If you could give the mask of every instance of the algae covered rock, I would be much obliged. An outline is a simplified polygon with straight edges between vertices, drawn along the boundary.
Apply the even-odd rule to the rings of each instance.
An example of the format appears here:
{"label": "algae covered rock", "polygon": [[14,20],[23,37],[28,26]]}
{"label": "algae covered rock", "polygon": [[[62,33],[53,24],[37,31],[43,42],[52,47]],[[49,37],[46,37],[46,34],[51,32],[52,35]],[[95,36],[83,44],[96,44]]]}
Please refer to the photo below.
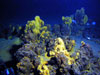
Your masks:
{"label": "algae covered rock", "polygon": [[22,42],[22,40],[16,37],[17,38],[10,39],[6,40],[8,39],[1,38],[0,41],[1,41],[0,44],[0,60],[3,60],[1,61],[6,62],[12,60],[12,56],[11,56],[10,52],[9,52],[13,45],[20,45]]}

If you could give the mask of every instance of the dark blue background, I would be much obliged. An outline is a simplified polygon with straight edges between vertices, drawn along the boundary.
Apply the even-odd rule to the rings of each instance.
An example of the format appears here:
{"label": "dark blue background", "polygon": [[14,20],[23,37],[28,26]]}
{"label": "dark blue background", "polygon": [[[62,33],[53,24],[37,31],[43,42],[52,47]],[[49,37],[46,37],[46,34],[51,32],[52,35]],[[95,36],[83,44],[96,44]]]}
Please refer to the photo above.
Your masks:
{"label": "dark blue background", "polygon": [[57,24],[62,23],[61,17],[63,16],[67,16],[72,14],[75,13],[76,9],[81,9],[79,8],[84,7],[86,9],[86,13],[92,20],[97,22],[98,25],[100,21],[100,0],[0,0],[0,23],[3,24],[21,24],[25,25],[27,22],[27,20],[31,20],[34,19],[35,16],[38,15],[46,22],[44,23]]}

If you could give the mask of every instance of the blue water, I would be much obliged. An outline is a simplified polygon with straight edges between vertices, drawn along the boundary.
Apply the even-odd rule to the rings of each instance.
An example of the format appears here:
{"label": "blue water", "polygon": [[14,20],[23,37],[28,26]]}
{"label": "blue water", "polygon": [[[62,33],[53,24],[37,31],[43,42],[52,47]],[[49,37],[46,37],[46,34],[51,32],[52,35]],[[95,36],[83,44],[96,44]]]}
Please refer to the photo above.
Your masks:
{"label": "blue water", "polygon": [[[33,30],[28,30],[28,35],[25,33],[24,35],[24,30],[25,26],[26,25],[28,20],[34,20],[35,16],[40,16],[40,17],[44,22],[46,24],[50,24],[51,26],[51,35],[54,34],[55,32],[55,36],[53,35],[52,39],[53,39],[59,36],[56,33],[59,33],[60,38],[61,37],[63,37],[69,35],[70,31],[72,32],[70,38],[76,41],[76,44],[75,49],[79,49],[81,45],[81,41],[85,41],[87,45],[90,49],[90,46],[93,50],[94,55],[100,57],[100,0],[3,0],[1,1],[0,2],[0,36],[1,42],[0,40],[1,47],[7,47],[7,49],[11,47],[12,48],[8,50],[4,49],[1,49],[0,48],[1,52],[3,52],[2,50],[5,50],[5,53],[9,52],[7,57],[9,57],[9,61],[8,59],[7,62],[4,62],[2,57],[4,57],[2,53],[1,53],[0,58],[0,63],[2,62],[6,64],[7,64],[7,69],[1,67],[1,65],[0,65],[0,69],[3,71],[0,70],[0,75],[3,72],[7,74],[8,75],[11,73],[11,75],[14,75],[14,71],[16,75],[17,70],[16,67],[15,67],[18,62],[15,58],[15,56],[13,59],[14,53],[18,50],[20,46],[12,46],[12,41],[11,44],[8,41],[6,44],[6,40],[13,40],[14,38],[18,37],[26,41],[22,43],[21,44],[21,45],[25,44],[27,41],[30,42],[30,41],[27,40],[27,36],[28,36],[35,39],[38,40],[35,38],[33,36],[37,36],[33,34],[32,36],[33,37],[30,36],[32,33],[29,33]],[[79,9],[84,8],[85,10],[85,15],[83,14],[80,15],[87,16],[86,15],[88,16],[88,22],[85,24],[78,23],[75,13],[77,9],[81,10]],[[70,24],[64,24],[64,21],[62,21],[62,16],[67,17],[71,15],[74,15],[74,17],[72,20],[71,26]],[[54,24],[58,24],[58,28],[53,26]],[[10,53],[13,60],[10,62]],[[20,28],[19,25],[22,25],[22,29],[18,29]],[[78,18],[80,22],[80,16],[79,14],[78,17]],[[2,38],[5,39],[5,40],[2,40]],[[11,67],[13,68],[9,68],[9,66]],[[41,45],[39,44],[38,44],[39,46]],[[49,49],[49,48],[50,47],[46,48]],[[15,55],[16,57],[18,56],[16,55]],[[19,73],[21,70],[19,71],[18,69]],[[22,37],[23,34],[24,36]],[[33,39],[32,41],[34,41]],[[50,41],[52,42],[52,40]],[[47,42],[45,43],[47,44]],[[45,45],[47,46],[49,45]],[[14,47],[14,51],[13,49]],[[11,62],[13,61],[15,62]],[[82,19],[83,21],[83,18]],[[69,33],[66,33],[67,32]]]}
{"label": "blue water", "polygon": [[68,16],[74,13],[75,13],[76,10],[82,8],[80,7],[84,7],[86,11],[86,14],[92,19],[97,22],[98,25],[100,21],[99,17],[100,19],[100,9],[99,11],[100,5],[100,0],[3,0],[1,1],[0,2],[0,23],[3,24],[20,24],[25,25],[27,21],[27,20],[31,20],[34,19],[35,16],[38,15],[45,21],[45,23],[53,24],[57,24],[62,23],[61,18],[63,16]]}

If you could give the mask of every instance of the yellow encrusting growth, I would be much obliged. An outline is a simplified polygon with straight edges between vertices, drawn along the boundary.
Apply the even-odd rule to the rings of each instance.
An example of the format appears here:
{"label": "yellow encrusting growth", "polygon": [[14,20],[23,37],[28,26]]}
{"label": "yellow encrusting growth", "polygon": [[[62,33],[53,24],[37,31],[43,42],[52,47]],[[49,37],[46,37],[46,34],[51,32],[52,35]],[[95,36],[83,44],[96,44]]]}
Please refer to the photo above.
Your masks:
{"label": "yellow encrusting growth", "polygon": [[88,16],[86,14],[83,19],[83,23],[86,24],[88,20]]}
{"label": "yellow encrusting growth", "polygon": [[68,46],[68,50],[71,55],[74,51],[74,48],[76,44],[75,45],[75,40],[70,40],[70,43],[66,46]]}
{"label": "yellow encrusting growth", "polygon": [[19,30],[23,29],[21,28],[23,27],[19,26]]}
{"label": "yellow encrusting growth", "polygon": [[17,65],[16,65],[19,70],[19,68],[22,69],[26,69],[31,70],[29,69],[34,69],[34,66],[30,60],[29,61],[25,61],[29,59],[28,57],[23,57],[22,61],[23,59],[23,63],[21,60],[18,64],[17,62]]}
{"label": "yellow encrusting growth", "polygon": [[71,28],[72,18],[67,16],[66,17],[62,16],[62,20],[66,26],[67,25],[68,25],[69,31],[69,35],[71,35]]}
{"label": "yellow encrusting growth", "polygon": [[71,40],[72,45],[75,46],[75,40]]}
{"label": "yellow encrusting growth", "polygon": [[81,41],[82,46],[86,45],[85,44],[85,42],[83,41]]}
{"label": "yellow encrusting growth", "polygon": [[44,21],[39,18],[41,17],[37,16],[36,15],[35,20],[29,21],[28,20],[28,24],[26,24],[25,34],[26,32],[27,34],[28,29],[32,29],[32,30],[35,34],[39,34],[40,32],[41,26],[44,25]]}
{"label": "yellow encrusting growth", "polygon": [[68,65],[72,65],[74,62],[74,58],[71,58],[70,54],[67,50],[65,46],[64,42],[61,38],[57,38],[55,42],[54,51],[50,51],[50,55],[56,57],[58,57],[56,56],[60,53],[63,53],[66,57],[68,60]]}
{"label": "yellow encrusting growth", "polygon": [[[44,26],[44,21],[39,18],[41,17],[37,16],[36,15],[35,20],[28,21],[26,25],[26,27],[24,31],[26,34],[28,33],[32,34],[29,36],[33,37],[31,35],[33,34],[34,35],[33,38],[36,38],[30,41],[36,43],[40,43],[40,39],[42,42],[43,43],[45,43],[45,40],[49,38],[50,34],[49,36],[50,32],[47,30],[47,26]],[[27,37],[26,36],[26,38],[27,38]]]}
{"label": "yellow encrusting growth", "polygon": [[49,71],[50,73],[48,66],[47,67],[48,61],[49,61],[51,57],[49,57],[48,58],[47,53],[45,53],[45,56],[37,56],[40,57],[40,64],[37,69],[39,70],[41,75],[50,75],[50,74]]}
{"label": "yellow encrusting growth", "polygon": [[70,27],[70,25],[72,22],[72,21],[71,17],[66,16],[68,17],[66,17],[62,16],[62,21],[63,19],[64,23],[69,25]]}

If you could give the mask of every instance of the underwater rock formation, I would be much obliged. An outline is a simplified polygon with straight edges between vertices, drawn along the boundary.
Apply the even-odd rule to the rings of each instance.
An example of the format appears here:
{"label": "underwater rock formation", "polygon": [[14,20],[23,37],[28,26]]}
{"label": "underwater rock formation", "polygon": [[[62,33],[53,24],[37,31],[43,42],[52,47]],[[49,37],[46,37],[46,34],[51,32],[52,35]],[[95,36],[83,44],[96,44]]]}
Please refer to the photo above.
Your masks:
{"label": "underwater rock formation", "polygon": [[9,24],[11,25],[0,25],[1,29],[0,30],[0,38],[11,39],[15,38],[16,37],[22,38],[21,37],[23,36],[20,36],[24,33],[23,32],[24,27],[20,25],[13,25]]}
{"label": "underwater rock formation", "polygon": [[47,30],[47,26],[44,26],[44,21],[39,18],[41,17],[37,16],[36,15],[35,20],[29,21],[28,22],[26,25],[24,32],[25,30],[25,36],[24,34],[25,38],[25,41],[28,42],[32,42],[36,43],[37,41],[37,43],[41,42],[41,39],[44,43],[45,41],[45,40],[49,38],[49,36],[50,32]]}
{"label": "underwater rock formation", "polygon": [[58,37],[61,36],[61,26],[57,24],[56,23],[53,27],[53,32],[52,30],[53,34],[54,35]]}
{"label": "underwater rock formation", "polygon": [[88,17],[85,13],[85,9],[83,8],[79,9],[81,10],[76,10],[75,17],[75,21],[76,19],[77,24],[81,25],[85,25],[87,23],[88,19]]}
{"label": "underwater rock formation", "polygon": [[[81,47],[77,50],[75,50],[75,44],[76,46],[75,40],[72,39],[64,33],[65,35],[62,36],[60,25],[55,25],[54,28],[56,29],[51,32],[49,31],[47,26],[44,25],[44,21],[39,18],[41,17],[37,16],[36,15],[35,20],[29,21],[28,20],[28,25],[27,23],[24,32],[25,30],[25,37],[23,37],[24,41],[24,42],[23,46],[16,51],[15,55],[18,61],[17,66],[17,74],[20,75],[98,75],[100,74],[99,69],[100,71],[100,63],[96,61],[100,61],[100,58],[95,57],[93,54],[91,47],[87,45],[83,40],[81,43],[82,44]],[[68,25],[70,24],[68,23],[67,23]],[[55,34],[52,33],[54,32]],[[57,32],[56,30],[57,28]],[[56,32],[58,33],[55,33]]]}
{"label": "underwater rock formation", "polygon": [[21,62],[17,63],[17,67],[19,72],[18,71],[18,75],[34,75],[33,68],[34,70],[34,66],[30,60],[31,59],[27,57],[23,57],[20,61]]}
{"label": "underwater rock formation", "polygon": [[[85,26],[88,21],[88,17],[85,12],[85,9],[83,8],[79,9],[81,10],[76,10],[76,12],[73,16],[72,30],[73,34],[76,35],[80,36],[81,35],[82,37],[85,31],[86,33],[85,29],[86,31],[86,26]],[[75,34],[75,32],[76,32],[76,33]]]}
{"label": "underwater rock formation", "polygon": [[84,32],[86,32],[85,29],[86,29],[86,25],[88,21],[88,17],[85,12],[85,9],[83,8],[79,9],[81,10],[76,10],[75,14],[69,15],[71,16],[65,16],[67,17],[62,16],[63,25],[62,23],[61,28],[62,26],[61,31],[61,33],[68,35],[66,36],[72,35],[79,36],[83,36]]}

